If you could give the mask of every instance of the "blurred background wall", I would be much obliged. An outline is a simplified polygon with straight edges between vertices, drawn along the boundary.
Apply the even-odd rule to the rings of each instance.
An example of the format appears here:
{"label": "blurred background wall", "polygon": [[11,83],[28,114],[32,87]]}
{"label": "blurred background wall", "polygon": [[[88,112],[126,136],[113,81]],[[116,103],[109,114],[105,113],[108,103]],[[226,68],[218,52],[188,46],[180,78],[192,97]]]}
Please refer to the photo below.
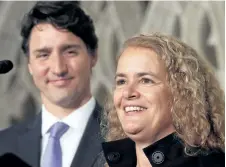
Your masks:
{"label": "blurred background wall", "polygon": [[[223,89],[225,89],[225,12],[225,2],[215,1],[186,2],[186,1],[181,2],[177,1],[168,2],[160,1],[114,1],[98,1],[91,2],[85,1],[80,4],[93,19],[96,27],[96,31],[99,38],[99,58],[98,63],[93,72],[92,87],[93,94],[102,105],[106,97],[106,93],[112,91],[114,73],[115,71],[115,59],[121,46],[125,39],[139,33],[145,33],[158,31],[173,35],[194,47],[198,52],[202,58],[206,60],[214,69]],[[35,2],[16,2],[10,1],[4,2],[0,1],[0,60],[9,59],[13,61],[14,65],[14,69],[5,75],[0,75],[0,128],[5,128],[15,123],[33,115],[40,110],[40,103],[39,94],[34,86],[30,76],[28,75],[27,66],[27,61],[20,48],[20,22],[25,12],[29,10]]]}

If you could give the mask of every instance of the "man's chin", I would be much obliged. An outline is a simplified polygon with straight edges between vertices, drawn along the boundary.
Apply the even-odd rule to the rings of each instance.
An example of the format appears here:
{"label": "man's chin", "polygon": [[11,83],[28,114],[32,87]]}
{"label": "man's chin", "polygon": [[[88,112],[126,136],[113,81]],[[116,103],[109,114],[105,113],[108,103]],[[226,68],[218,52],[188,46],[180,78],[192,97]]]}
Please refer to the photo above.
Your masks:
{"label": "man's chin", "polygon": [[55,99],[53,102],[55,105],[63,108],[71,108],[73,103],[71,99],[65,98],[61,98],[59,99]]}
{"label": "man's chin", "polygon": [[66,108],[71,105],[69,104],[72,103],[73,100],[72,99],[68,93],[64,95],[61,94],[63,93],[55,93],[54,95],[48,96],[43,96],[42,99],[43,103],[46,103],[48,106],[48,104]]}
{"label": "man's chin", "polygon": [[48,94],[42,94],[42,99],[43,103],[45,103],[51,105],[59,106],[59,107],[71,109],[71,108],[75,109],[78,108],[81,102],[80,98],[79,93],[73,93],[76,92],[71,90],[69,91],[57,91],[56,93]]}

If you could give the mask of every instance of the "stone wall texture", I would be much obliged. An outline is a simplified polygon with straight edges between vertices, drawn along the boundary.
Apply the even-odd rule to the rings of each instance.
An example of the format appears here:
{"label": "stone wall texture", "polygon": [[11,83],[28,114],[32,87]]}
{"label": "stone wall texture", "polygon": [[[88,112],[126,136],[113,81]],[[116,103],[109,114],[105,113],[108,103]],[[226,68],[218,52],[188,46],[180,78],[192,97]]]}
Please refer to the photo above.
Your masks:
{"label": "stone wall texture", "polygon": [[[160,32],[173,35],[192,46],[197,50],[201,57],[207,61],[214,69],[223,89],[225,89],[225,2],[221,1],[195,1],[191,2],[181,1],[173,1],[169,2],[159,1],[84,1],[80,4],[93,19],[96,27],[96,31],[99,38],[99,60],[93,72],[92,85],[92,92],[99,102],[103,104],[106,97],[106,93],[112,91],[115,68],[115,59],[122,44],[127,38],[139,33]],[[0,2],[0,60],[8,59],[12,60],[14,64],[14,69],[5,75],[0,75],[0,128],[5,128],[15,123],[33,115],[40,110],[40,104],[39,93],[34,86],[31,78],[28,73],[27,66],[27,61],[20,48],[21,43],[20,32],[20,22],[25,12],[29,10],[35,2],[26,2],[9,1],[5,2]]]}

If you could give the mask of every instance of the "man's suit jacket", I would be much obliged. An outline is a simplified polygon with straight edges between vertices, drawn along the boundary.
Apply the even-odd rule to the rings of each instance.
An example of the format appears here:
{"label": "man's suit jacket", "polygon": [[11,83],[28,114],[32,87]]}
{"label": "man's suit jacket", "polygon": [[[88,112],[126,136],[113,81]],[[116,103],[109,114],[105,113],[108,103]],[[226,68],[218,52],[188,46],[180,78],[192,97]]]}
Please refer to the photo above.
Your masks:
{"label": "man's suit jacket", "polygon": [[[23,123],[6,129],[0,132],[0,156],[1,156],[7,153],[12,153],[33,167],[40,167],[41,141],[41,126],[42,122],[41,118],[41,111],[35,118]],[[95,108],[89,120],[86,128],[80,143],[77,151],[73,159],[71,167],[92,167],[98,155],[102,149],[101,144],[102,140],[100,132],[100,115],[101,107],[96,103]]]}

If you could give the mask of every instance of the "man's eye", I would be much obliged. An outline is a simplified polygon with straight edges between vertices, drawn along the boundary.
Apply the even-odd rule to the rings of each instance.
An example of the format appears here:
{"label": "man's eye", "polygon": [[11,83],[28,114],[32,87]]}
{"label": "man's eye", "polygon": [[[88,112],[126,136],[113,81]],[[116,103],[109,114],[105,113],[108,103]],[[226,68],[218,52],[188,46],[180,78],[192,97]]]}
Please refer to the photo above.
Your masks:
{"label": "man's eye", "polygon": [[36,55],[36,58],[43,58],[48,56],[48,54],[46,53],[42,53],[44,54],[40,54]]}
{"label": "man's eye", "polygon": [[73,50],[71,50],[67,52],[68,54],[73,55],[78,55],[78,52]]}
{"label": "man's eye", "polygon": [[119,86],[125,84],[127,82],[123,79],[118,79],[120,80],[116,80],[116,86]]}
{"label": "man's eye", "polygon": [[142,78],[140,82],[144,84],[153,84],[155,82],[151,79],[147,78]]}

